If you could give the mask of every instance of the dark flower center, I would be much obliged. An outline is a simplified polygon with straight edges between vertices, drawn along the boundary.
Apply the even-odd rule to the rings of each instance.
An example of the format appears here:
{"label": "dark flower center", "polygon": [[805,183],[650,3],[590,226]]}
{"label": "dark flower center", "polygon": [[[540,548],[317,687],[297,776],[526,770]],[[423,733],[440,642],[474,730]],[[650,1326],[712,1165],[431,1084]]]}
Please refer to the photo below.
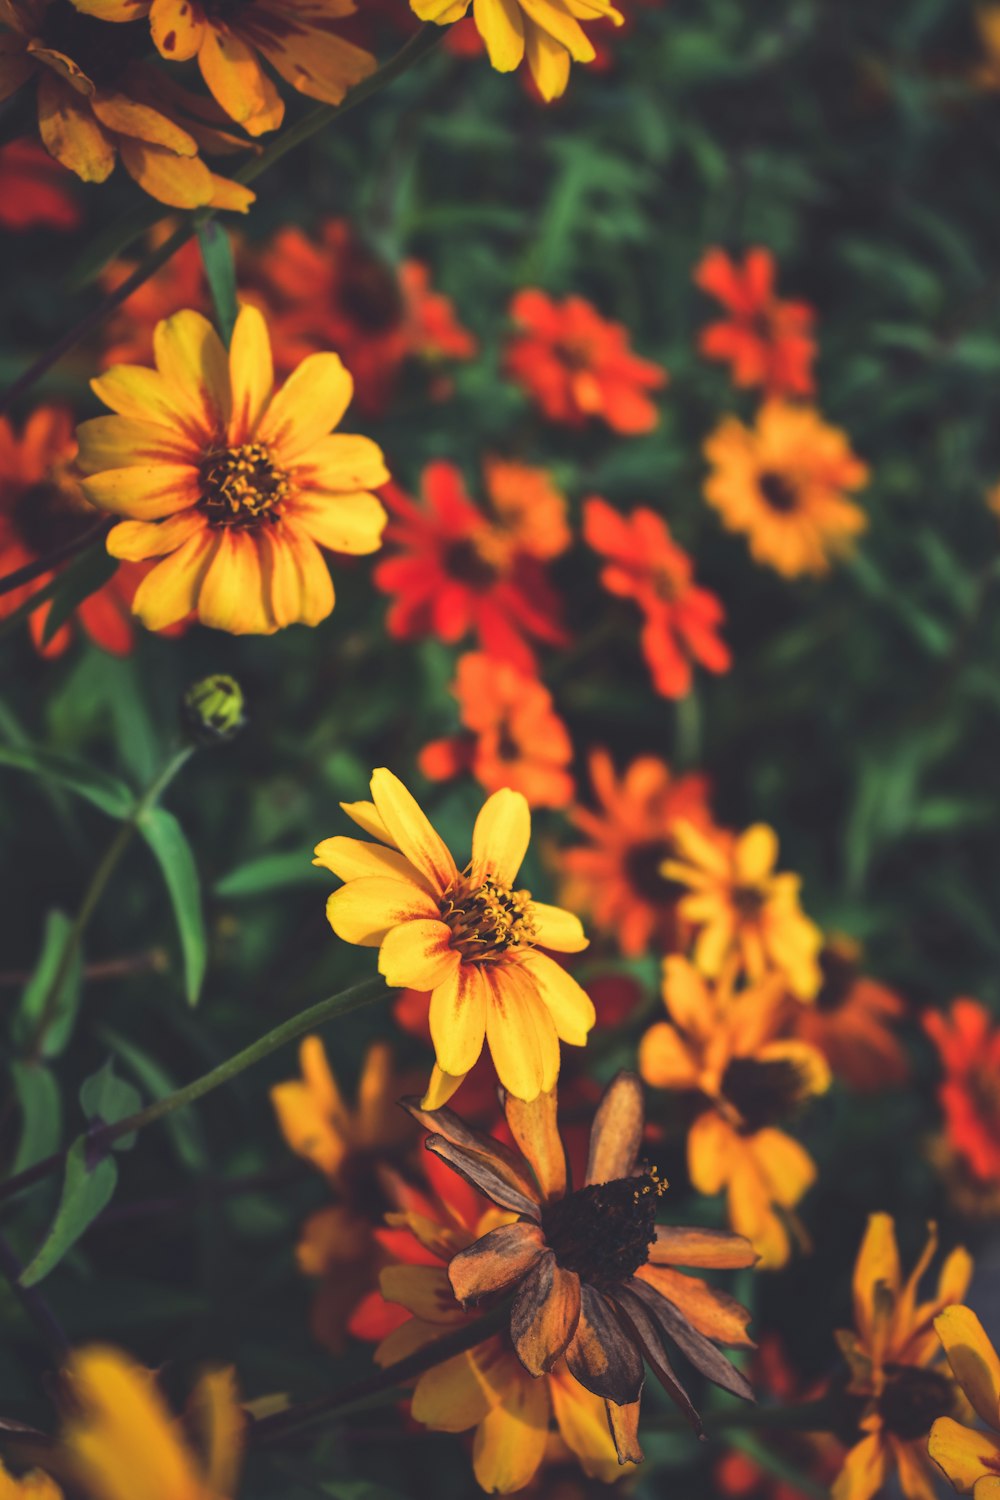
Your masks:
{"label": "dark flower center", "polygon": [[583,1281],[605,1290],[625,1281],[648,1260],[649,1248],[655,1236],[655,1218],[658,1199],[667,1186],[653,1170],[645,1174],[584,1187],[549,1205],[543,1213],[542,1225],[546,1240],[561,1267],[577,1273]]}
{"label": "dark flower center", "polygon": [[253,526],[266,518],[274,519],[291,488],[288,474],[277,465],[268,446],[260,443],[248,443],[207,453],[203,461],[201,475],[203,490],[202,505],[214,526]]}
{"label": "dark flower center", "polygon": [[734,886],[731,895],[732,904],[741,918],[746,921],[752,921],[759,917],[766,902],[765,892],[757,885]]}
{"label": "dark flower center", "polygon": [[788,1059],[760,1060],[739,1057],[731,1060],[724,1073],[721,1088],[723,1096],[737,1111],[747,1132],[751,1133],[787,1118],[808,1097],[808,1083],[800,1067]]}
{"label": "dark flower center", "polygon": [[887,1429],[902,1440],[915,1440],[927,1434],[934,1421],[939,1417],[950,1413],[954,1406],[953,1387],[946,1377],[934,1370],[889,1364],[884,1368],[888,1379],[878,1402],[878,1410]]}
{"label": "dark flower center", "polygon": [[764,499],[771,509],[780,514],[788,514],[797,507],[797,494],[794,485],[784,476],[774,471],[765,471],[758,478],[758,488]]}
{"label": "dark flower center", "polygon": [[500,957],[512,948],[531,946],[537,934],[528,910],[531,898],[528,890],[513,890],[488,877],[481,885],[473,885],[467,876],[461,876],[441,899],[439,906],[442,919],[452,931],[451,946],[466,960],[490,961]]}
{"label": "dark flower center", "polygon": [[341,278],[341,297],[344,310],[359,329],[366,333],[375,334],[387,332],[398,326],[402,316],[402,302],[398,284],[389,269],[377,261],[360,253],[352,257]]}
{"label": "dark flower center", "polygon": [[442,561],[444,569],[451,577],[476,589],[486,589],[494,583],[499,575],[496,566],[483,555],[473,538],[464,538],[451,543],[445,550]]}
{"label": "dark flower center", "polygon": [[833,1013],[845,1004],[858,977],[859,970],[855,959],[833,947],[825,946],[821,952],[819,960],[822,977],[821,987],[816,998],[817,1010]]}
{"label": "dark flower center", "polygon": [[656,905],[666,905],[675,902],[682,892],[682,886],[661,874],[661,866],[675,851],[669,838],[653,839],[632,845],[626,853],[624,863],[625,875],[634,892],[650,903]]}
{"label": "dark flower center", "polygon": [[513,736],[508,724],[504,723],[498,733],[497,750],[498,758],[505,762],[515,762],[521,759],[521,747]]}
{"label": "dark flower center", "polygon": [[14,508],[14,519],[17,530],[25,545],[36,554],[43,555],[73,542],[91,527],[98,514],[81,499],[75,505],[70,493],[55,481],[43,481],[25,491],[18,499]]}
{"label": "dark flower center", "polygon": [[41,29],[41,39],[46,46],[71,58],[97,87],[109,88],[117,84],[129,64],[143,55],[148,48],[149,38],[148,26],[142,21],[116,23],[110,27],[106,22],[77,10],[68,0],[52,0],[45,13]]}

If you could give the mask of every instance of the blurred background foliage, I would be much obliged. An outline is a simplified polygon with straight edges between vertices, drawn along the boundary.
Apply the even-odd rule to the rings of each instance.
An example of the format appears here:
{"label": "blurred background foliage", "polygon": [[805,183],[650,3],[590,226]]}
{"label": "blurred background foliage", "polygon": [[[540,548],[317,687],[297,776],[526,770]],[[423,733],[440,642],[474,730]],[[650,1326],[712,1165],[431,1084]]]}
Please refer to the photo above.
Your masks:
{"label": "blurred background foliage", "polygon": [[[411,493],[429,459],[458,462],[475,494],[482,455],[495,452],[549,467],[575,507],[590,493],[659,510],[726,606],[735,668],[678,706],[651,695],[631,613],[599,593],[595,559],[579,544],[555,566],[575,639],[542,667],[581,754],[574,767],[586,796],[585,747],[606,744],[622,764],[644,750],[711,775],[717,819],[734,827],[764,819],[780,832],[783,866],[803,873],[805,907],[821,924],[862,938],[870,971],[899,989],[916,1012],[964,992],[1000,1005],[997,734],[1000,721],[1000,535],[983,497],[1000,476],[996,389],[1000,370],[1000,97],[969,82],[980,54],[971,7],[959,0],[674,0],[664,5],[627,3],[628,32],[611,36],[607,70],[575,69],[566,100],[543,109],[516,80],[443,50],[263,178],[246,236],[344,215],[388,262],[418,256],[481,344],[444,402],[405,387],[385,417],[363,423]],[[309,864],[313,843],[344,828],[337,801],[364,796],[370,767],[387,763],[412,786],[455,848],[464,848],[481,790],[467,781],[430,788],[414,768],[420,746],[454,729],[453,652],[437,643],[386,643],[384,605],[364,560],[337,570],[338,607],[321,627],[243,641],[195,628],[178,640],[143,635],[133,656],[117,660],[82,642],[56,661],[40,662],[23,631],[5,632],[0,736],[7,745],[42,744],[143,787],[168,754],[184,688],[211,670],[233,673],[246,691],[250,723],[232,745],[198,752],[166,796],[194,851],[207,919],[208,969],[200,1007],[188,1008],[174,912],[148,846],[134,839],[86,934],[84,962],[133,970],[87,980],[77,1017],[48,1061],[39,1156],[81,1129],[80,1084],[106,1059],[146,1097],[197,1075],[297,1010],[371,972],[371,954],[336,942],[323,917],[329,877]],[[358,1348],[338,1362],[309,1341],[309,1286],[294,1270],[297,1226],[326,1190],[287,1153],[273,1122],[266,1085],[295,1071],[287,1050],[123,1153],[115,1199],[45,1285],[72,1339],[120,1340],[153,1366],[233,1360],[246,1393],[327,1389],[357,1372]],[[872,468],[862,502],[871,522],[856,559],[821,580],[789,583],[755,564],[702,501],[702,441],[724,412],[753,409],[694,348],[710,309],[690,275],[707,246],[771,248],[783,290],[818,309],[818,405]],[[915,1087],[862,1102],[838,1089],[813,1109],[802,1134],[820,1164],[820,1182],[802,1206],[814,1253],[741,1289],[812,1374],[832,1363],[830,1329],[846,1322],[849,1266],[867,1212],[894,1211],[909,1251],[944,1207],[921,1145],[935,1123],[930,1052],[911,1023]],[[636,439],[549,427],[498,371],[510,296],[526,284],[584,296],[629,327],[635,349],[670,369],[659,429]],[[19,988],[40,954],[48,913],[72,913],[115,827],[110,817],[45,778],[1,770],[3,1012],[15,1023]],[[439,1434],[395,1445],[360,1419],[319,1451],[254,1458],[247,1495],[375,1500],[472,1490],[462,1446]],[[92,302],[95,289],[67,290],[65,243],[43,232],[8,241],[3,290],[10,376]],[[43,1355],[9,1291],[0,1290],[0,1403],[7,1414],[39,1420]],[[678,1465],[685,1494],[712,1492],[709,1462],[689,1438],[651,1432],[636,1494],[653,1496]],[[392,1026],[383,1002],[327,1031],[337,1075],[351,1081],[368,1042]],[[56,1184],[0,1208],[3,1230],[28,1259],[53,1214]],[[45,390],[94,415],[86,349],[54,370]],[[80,196],[88,218],[74,250],[135,201],[122,183]],[[2,1141],[10,1163],[18,1145],[18,1030],[11,1024]],[[663,1144],[673,1213],[686,1192],[681,1141]],[[633,1059],[634,1038],[618,1038],[594,1060],[602,1073]],[[537,813],[542,845],[570,839],[561,814]],[[550,877],[539,860],[527,883],[543,894]],[[399,1032],[400,1056],[424,1056]],[[637,966],[652,997],[655,965]]]}

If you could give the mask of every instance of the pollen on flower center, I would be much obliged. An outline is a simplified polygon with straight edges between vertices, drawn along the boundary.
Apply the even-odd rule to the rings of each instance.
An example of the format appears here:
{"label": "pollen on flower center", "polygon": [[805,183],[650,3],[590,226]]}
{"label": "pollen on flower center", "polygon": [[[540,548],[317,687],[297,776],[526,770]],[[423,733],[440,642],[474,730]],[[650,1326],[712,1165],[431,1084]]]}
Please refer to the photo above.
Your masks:
{"label": "pollen on flower center", "polygon": [[246,444],[212,451],[207,454],[202,465],[203,506],[212,524],[219,526],[248,526],[267,518],[274,518],[281,504],[291,493],[290,477],[275,461],[269,446],[259,443]]}
{"label": "pollen on flower center", "polygon": [[476,886],[464,875],[442,897],[439,909],[452,934],[451,946],[466,960],[495,961],[512,949],[530,947],[536,939],[536,929],[528,912],[531,896],[528,890],[513,890],[489,877]]}
{"label": "pollen on flower center", "polygon": [[926,1435],[937,1418],[950,1413],[955,1405],[952,1386],[945,1376],[934,1370],[909,1366],[889,1364],[885,1366],[886,1383],[877,1404],[879,1413],[887,1429],[896,1436],[911,1441]]}
{"label": "pollen on flower center", "polygon": [[779,514],[787,514],[795,510],[797,505],[797,496],[795,488],[783,475],[769,470],[761,474],[758,480],[758,489],[770,508]]}
{"label": "pollen on flower center", "polygon": [[652,1168],[647,1174],[586,1186],[547,1206],[541,1223],[546,1239],[560,1266],[599,1288],[617,1285],[628,1279],[646,1260],[655,1235],[655,1218],[658,1199],[668,1186]]}

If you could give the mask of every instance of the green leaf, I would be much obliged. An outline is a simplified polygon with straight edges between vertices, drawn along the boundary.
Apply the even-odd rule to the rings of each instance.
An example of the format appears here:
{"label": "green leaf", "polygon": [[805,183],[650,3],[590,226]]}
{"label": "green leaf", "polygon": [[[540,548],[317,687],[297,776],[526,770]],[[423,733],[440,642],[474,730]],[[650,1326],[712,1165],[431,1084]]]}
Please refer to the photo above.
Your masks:
{"label": "green leaf", "polygon": [[[23,991],[14,1017],[12,1030],[15,1045],[20,1048],[27,1047],[35,1036],[46,1010],[49,995],[55,982],[72,929],[72,922],[63,912],[51,911],[47,915],[41,951],[34,970]],[[77,1013],[82,985],[82,959],[78,946],[67,968],[48,1014],[48,1020],[41,1048],[42,1056],[57,1057],[68,1042]]]}
{"label": "green leaf", "polygon": [[213,888],[217,895],[226,898],[255,896],[295,886],[316,885],[318,877],[317,868],[310,863],[309,856],[301,850],[291,852],[268,854],[247,862],[219,878]]}
{"label": "green leaf", "polygon": [[[160,1064],[129,1040],[106,1028],[102,1028],[100,1035],[135,1075],[152,1099],[157,1100],[173,1093],[178,1086]],[[185,1165],[195,1170],[205,1170],[209,1164],[208,1154],[205,1148],[201,1129],[195,1112],[179,1110],[165,1116],[161,1124],[172,1138],[179,1157]]]}
{"label": "green leaf", "polygon": [[161,806],[146,810],[139,819],[137,826],[157,859],[171,899],[179,932],[184,963],[186,993],[190,1005],[197,1004],[207,963],[207,943],[201,904],[200,883],[195,860],[183,830],[175,817]]}
{"label": "green leaf", "polygon": [[22,1273],[19,1283],[27,1288],[36,1285],[54,1269],[109,1203],[114,1193],[118,1175],[117,1165],[112,1156],[104,1156],[92,1166],[88,1164],[89,1141],[82,1136],[72,1146],[67,1156],[63,1189],[58,1209],[49,1231],[38,1253]]}
{"label": "green leaf", "polygon": [[[137,1112],[142,1106],[142,1098],[134,1086],[114,1075],[112,1059],[108,1059],[100,1069],[85,1080],[81,1087],[79,1099],[87,1121],[88,1129],[101,1125],[112,1124]],[[135,1140],[135,1131],[112,1142],[113,1150],[126,1150],[131,1148]]]}
{"label": "green leaf", "polygon": [[111,817],[124,818],[131,812],[134,798],[130,790],[124,782],[71,756],[36,746],[15,747],[8,745],[0,745],[0,766],[27,772],[49,783],[65,787],[89,801]]}
{"label": "green leaf", "polygon": [[229,237],[216,221],[210,220],[198,229],[198,241],[213,303],[218,330],[225,344],[229,345],[238,310],[235,266]]}
{"label": "green leaf", "polygon": [[53,1153],[59,1146],[61,1131],[61,1103],[58,1085],[50,1069],[45,1064],[16,1062],[11,1065],[11,1075],[21,1112],[21,1132],[11,1172],[16,1175]]}
{"label": "green leaf", "polygon": [[85,551],[62,571],[46,617],[42,635],[42,645],[48,643],[84,600],[99,590],[114,574],[118,567],[118,560],[108,555],[102,543]]}

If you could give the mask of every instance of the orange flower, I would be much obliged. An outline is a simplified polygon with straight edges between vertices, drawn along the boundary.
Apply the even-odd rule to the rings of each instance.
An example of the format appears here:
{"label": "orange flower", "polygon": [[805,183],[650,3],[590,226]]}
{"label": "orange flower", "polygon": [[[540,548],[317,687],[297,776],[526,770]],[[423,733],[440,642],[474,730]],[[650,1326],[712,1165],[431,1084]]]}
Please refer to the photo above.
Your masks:
{"label": "orange flower", "polygon": [[[457,643],[473,630],[483,651],[530,674],[535,671],[535,657],[526,636],[552,644],[564,644],[567,638],[560,622],[560,605],[540,561],[552,555],[552,517],[543,512],[537,534],[530,512],[508,527],[500,510],[481,508],[468,496],[460,471],[451,463],[436,460],[424,469],[422,480],[423,504],[419,504],[392,484],[382,494],[392,516],[385,538],[392,550],[372,573],[376,587],[396,597],[386,619],[390,635],[408,640],[432,635],[448,643]],[[486,484],[490,501],[497,471],[486,468]]]}
{"label": "orange flower", "polygon": [[730,1268],[752,1265],[755,1255],[745,1239],[723,1232],[656,1224],[657,1204],[667,1184],[637,1163],[645,1125],[641,1084],[634,1074],[621,1072],[609,1084],[594,1116],[584,1185],[573,1192],[568,1178],[565,1151],[556,1123],[557,1097],[549,1091],[527,1105],[508,1096],[503,1107],[517,1151],[471,1128],[449,1109],[410,1111],[432,1132],[425,1146],[517,1219],[483,1233],[449,1260],[447,1275],[452,1291],[466,1309],[513,1293],[508,1332],[519,1362],[536,1381],[564,1361],[571,1376],[604,1403],[620,1463],[642,1461],[637,1427],[646,1360],[671,1398],[699,1432],[701,1420],[671,1366],[674,1345],[707,1380],[741,1397],[753,1399],[747,1380],[720,1351],[716,1344],[747,1345],[748,1312],[726,1294],[675,1267]]}
{"label": "orange flower", "polygon": [[38,226],[66,231],[76,228],[81,218],[80,207],[69,190],[70,177],[38,144],[26,139],[18,139],[0,148],[0,226],[13,231],[22,231]]}
{"label": "orange flower", "polygon": [[661,389],[667,382],[667,373],[661,366],[632,354],[627,331],[622,324],[604,320],[586,300],[574,295],[559,303],[535,288],[516,293],[509,310],[518,329],[507,345],[505,371],[532,396],[549,420],[580,428],[589,418],[598,417],[618,433],[633,435],[651,431],[658,424],[659,412],[647,393]]}
{"label": "orange flower", "polygon": [[855,537],[867,527],[867,515],[844,494],[865,485],[869,471],[851,450],[847,435],[824,422],[817,411],[771,399],[760,408],[754,429],[731,417],[724,418],[705,444],[704,453],[713,470],[705,484],[705,499],[718,511],[726,529],[745,534],[754,560],[772,566],[785,577],[827,573],[833,560],[850,552]]}
{"label": "orange flower", "polygon": [[823,938],[815,924],[802,912],[799,902],[800,877],[789,873],[774,873],[779,850],[777,837],[770,827],[760,823],[727,840],[713,839],[693,825],[681,822],[672,829],[677,853],[663,864],[662,874],[690,889],[678,904],[679,914],[695,928],[694,962],[705,975],[731,985],[741,974],[754,984],[770,974],[780,976],[798,1000],[811,1000],[819,990],[821,975],[817,958]]}
{"label": "orange flower", "polygon": [[[73,435],[73,419],[65,408],[43,405],[29,416],[19,436],[6,418],[0,416],[0,549],[5,573],[16,571],[87,531],[100,517],[84,496],[74,472],[77,445]],[[129,608],[144,570],[137,565],[123,565],[111,579],[77,606],[73,618],[93,642],[115,655],[128,654],[134,641]],[[30,615],[30,630],[37,649],[45,656],[59,656],[71,642],[73,628],[67,622],[43,646],[43,636],[51,605],[47,600]],[[22,587],[0,595],[0,619],[14,612],[54,576],[52,572],[40,575]]]}
{"label": "orange flower", "polygon": [[972,1273],[972,1262],[964,1248],[951,1251],[940,1272],[936,1293],[927,1303],[917,1303],[919,1285],[937,1249],[936,1227],[931,1225],[926,1247],[909,1277],[903,1280],[892,1217],[881,1212],[870,1216],[855,1268],[853,1282],[855,1329],[837,1333],[838,1342],[851,1374],[848,1393],[861,1399],[860,1439],[848,1452],[843,1468],[832,1487],[833,1500],[871,1500],[889,1483],[894,1471],[906,1500],[935,1500],[934,1470],[927,1452],[929,1431],[937,1418],[962,1413],[958,1387],[943,1358],[934,1322],[944,1308],[962,1301]]}
{"label": "orange flower", "polygon": [[953,1001],[948,1015],[928,1011],[923,1018],[924,1028],[937,1048],[944,1076],[938,1090],[948,1147],[965,1164],[973,1178],[984,1184],[1000,1185],[1000,1029],[984,1006],[973,999],[961,998]]}
{"label": "orange flower", "polygon": [[266,59],[279,75],[304,96],[338,105],[349,89],[374,71],[375,58],[337,34],[336,22],[354,12],[353,0],[244,0],[240,5],[219,7],[210,0],[72,0],[79,10],[106,21],[129,23],[148,14],[154,44],[165,60],[181,62],[196,58],[205,84],[225,113],[254,136],[279,127],[284,117],[284,102],[260,59]]}
{"label": "orange flower", "polygon": [[808,396],[815,390],[811,368],[817,348],[810,332],[815,315],[807,303],[779,300],[774,290],[775,264],[771,251],[758,247],[748,250],[741,269],[721,248],[708,249],[694,272],[695,284],[722,303],[731,317],[710,325],[701,332],[697,346],[704,357],[729,362],[733,382],[738,388],[761,386],[767,396]]}
{"label": "orange flower", "polygon": [[729,649],[717,634],[725,613],[717,596],[693,583],[693,567],[689,557],[673,540],[666,522],[652,510],[639,506],[625,518],[599,497],[584,501],[584,536],[590,547],[609,560],[601,573],[601,582],[610,594],[633,599],[646,617],[640,639],[656,692],[677,699],[690,693],[694,661],[716,673],[727,672],[731,662]]}
{"label": "orange flower", "polygon": [[904,1001],[891,989],[861,972],[859,946],[849,938],[834,934],[827,938],[818,956],[822,979],[814,1004],[806,1006],[793,1002],[790,1008],[790,1024],[794,1034],[821,1050],[835,1075],[857,1090],[874,1091],[900,1086],[908,1080],[909,1066],[906,1051],[892,1027],[905,1013]]}
{"label": "orange flower", "polygon": [[674,955],[663,960],[663,998],[670,1020],[653,1024],[641,1040],[638,1063],[643,1079],[653,1087],[701,1094],[704,1103],[688,1135],[688,1165],[693,1186],[707,1195],[725,1191],[732,1228],[752,1242],[765,1268],[785,1265],[793,1249],[789,1226],[799,1235],[792,1211],[816,1177],[815,1165],[802,1146],[777,1127],[806,1100],[829,1087],[830,1072],[821,1053],[804,1042],[781,1038],[784,998],[781,982],[774,980],[736,995],[724,987],[711,988],[686,959]]}
{"label": "orange flower", "polygon": [[184,310],[158,325],[154,338],[156,369],[119,365],[92,382],[95,393],[117,414],[84,422],[78,430],[85,494],[98,507],[125,518],[108,535],[108,551],[127,560],[163,559],[140,583],[133,609],[150,629],[163,628],[195,611],[202,622],[234,633],[270,633],[293,622],[316,625],[334,606],[333,586],[320,547],[361,555],[378,549],[386,513],[370,489],[388,479],[380,450],[368,438],[332,433],[351,400],[352,381],[335,353],[312,355],[275,394],[268,329],[257,309],[243,307],[238,316],[228,354],[210,323],[200,313]]}
{"label": "orange flower", "polygon": [[478,347],[476,338],[459,323],[452,300],[432,286],[430,269],[425,263],[410,259],[402,262],[399,268],[399,285],[403,297],[409,347],[412,352],[432,363],[444,360],[467,360],[474,357]]}
{"label": "orange flower", "polygon": [[[85,182],[104,182],[114,169],[116,158],[147,193],[164,203],[187,209],[208,206],[246,211],[255,196],[247,188],[214,175],[198,155],[200,128],[196,110],[189,119],[180,109],[160,109],[153,72],[139,61],[144,50],[143,27],[132,21],[110,31],[103,21],[80,13],[65,0],[0,0],[0,102],[29,81],[36,80],[39,129],[46,151]],[[109,0],[112,7],[129,9],[131,0]],[[175,102],[188,100],[185,91],[174,91]]]}
{"label": "orange flower", "polygon": [[[185,309],[192,309],[208,315],[211,307],[200,246],[197,239],[192,239],[175,252],[163,266],[131,294],[104,325],[99,360],[101,370],[117,364],[146,364],[153,361],[153,339],[156,326],[165,319]],[[101,274],[101,284],[106,293],[116,290],[135,269],[136,262],[122,260],[110,263]],[[155,249],[168,237],[175,225],[168,219],[147,237],[148,249]]]}
{"label": "orange flower", "polygon": [[664,861],[677,852],[672,833],[678,821],[692,822],[707,831],[711,825],[707,804],[708,788],[705,778],[697,775],[673,776],[665,763],[653,756],[639,757],[618,778],[608,751],[597,749],[590,754],[589,770],[597,810],[575,805],[568,816],[589,843],[560,852],[561,898],[570,908],[587,911],[601,930],[614,937],[625,957],[638,957],[653,947],[660,952],[677,942],[677,902],[684,889],[661,874]]}
{"label": "orange flower", "polygon": [[564,807],[573,796],[573,780],[569,768],[574,750],[566,727],[554,710],[551,694],[537,678],[526,676],[508,662],[498,662],[481,653],[466,653],[458,659],[456,677],[450,689],[460,705],[460,719],[471,735],[432,742],[419,755],[420,770],[431,779],[446,779],[468,769],[489,793],[507,787],[523,793],[530,807]]}

